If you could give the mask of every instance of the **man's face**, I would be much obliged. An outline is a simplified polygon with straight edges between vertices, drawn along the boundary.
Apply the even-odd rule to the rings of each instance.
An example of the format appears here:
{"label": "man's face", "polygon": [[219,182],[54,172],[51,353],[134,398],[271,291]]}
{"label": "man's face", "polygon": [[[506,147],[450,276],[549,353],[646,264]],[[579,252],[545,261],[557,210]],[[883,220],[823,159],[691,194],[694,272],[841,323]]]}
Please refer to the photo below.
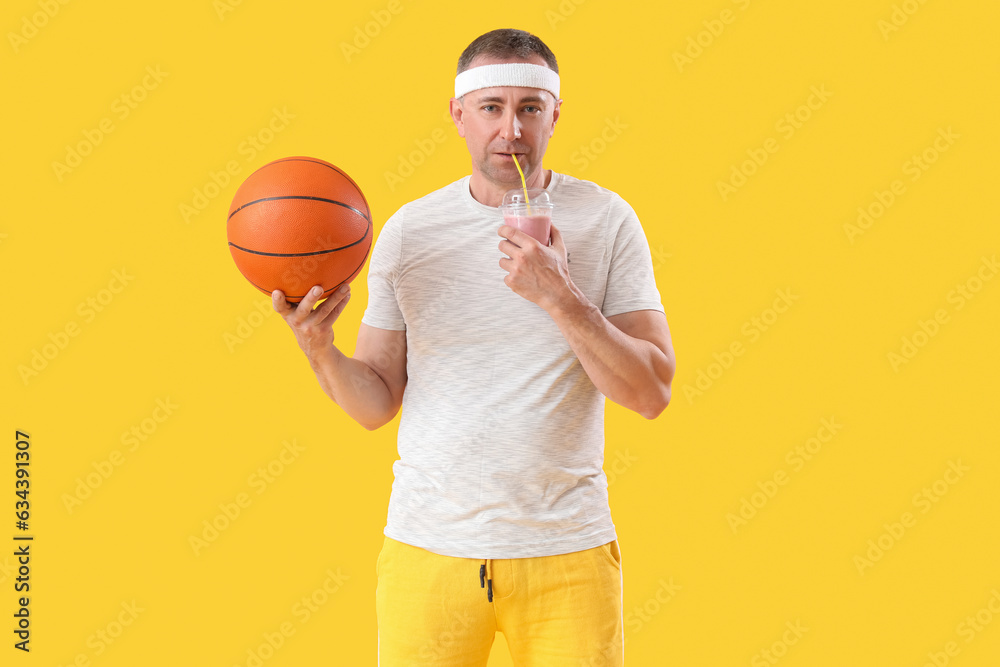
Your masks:
{"label": "man's face", "polygon": [[[503,86],[476,90],[466,94],[461,103],[453,98],[451,104],[452,115],[460,135],[465,138],[473,163],[473,168],[488,180],[506,189],[520,186],[520,176],[510,154],[516,154],[528,180],[541,169],[542,160],[559,115],[559,103],[549,91],[533,88]],[[508,62],[525,62],[488,58],[476,58],[470,67]],[[544,60],[539,56],[526,61],[546,67]]]}

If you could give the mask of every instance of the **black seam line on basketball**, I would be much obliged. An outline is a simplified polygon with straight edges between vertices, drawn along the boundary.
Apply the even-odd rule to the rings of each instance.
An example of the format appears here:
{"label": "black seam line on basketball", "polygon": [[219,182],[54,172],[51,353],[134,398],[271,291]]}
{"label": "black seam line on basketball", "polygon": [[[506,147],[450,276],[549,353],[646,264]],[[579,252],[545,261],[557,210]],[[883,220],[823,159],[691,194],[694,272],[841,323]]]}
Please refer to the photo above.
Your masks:
{"label": "black seam line on basketball", "polygon": [[318,251],[298,253],[273,253],[251,250],[230,242],[229,245],[247,253],[263,256],[282,257],[299,257],[326,254],[349,248],[363,241],[367,238],[372,227],[370,220],[364,235],[357,240],[344,246],[336,248]]}
{"label": "black seam line on basketball", "polygon": [[[327,163],[313,159],[305,158],[287,158],[278,160],[270,164],[274,164],[287,161],[304,161],[314,163],[332,169],[341,175],[357,187],[352,178],[340,169]],[[369,219],[370,217],[370,209],[364,196],[358,189],[358,191],[365,203]]]}
{"label": "black seam line on basketball", "polygon": [[[354,275],[360,270],[368,258],[368,253],[362,259],[358,266],[348,275]],[[323,292],[321,296],[334,291],[344,284],[343,282],[338,285],[330,289]],[[268,292],[263,288],[252,281],[247,280],[251,283],[251,285],[268,294],[272,294]],[[305,298],[306,295],[286,295],[286,298]]]}
{"label": "black seam line on basketball", "polygon": [[247,207],[261,202],[279,200],[294,199],[320,201],[339,205],[355,212],[363,218],[370,222],[370,218],[364,213],[350,205],[343,202],[320,197],[296,195],[289,195],[285,196],[280,196],[268,197],[248,202],[244,204],[234,211],[228,216],[227,220],[240,211]]}
{"label": "black seam line on basketball", "polygon": [[[332,165],[315,159],[293,157],[276,160],[270,164],[275,164],[287,161],[304,161],[317,164],[324,167],[330,168],[340,174],[357,187],[352,178],[340,169]],[[370,210],[362,192],[361,194],[359,188],[358,190],[368,209],[368,215],[370,218]]]}

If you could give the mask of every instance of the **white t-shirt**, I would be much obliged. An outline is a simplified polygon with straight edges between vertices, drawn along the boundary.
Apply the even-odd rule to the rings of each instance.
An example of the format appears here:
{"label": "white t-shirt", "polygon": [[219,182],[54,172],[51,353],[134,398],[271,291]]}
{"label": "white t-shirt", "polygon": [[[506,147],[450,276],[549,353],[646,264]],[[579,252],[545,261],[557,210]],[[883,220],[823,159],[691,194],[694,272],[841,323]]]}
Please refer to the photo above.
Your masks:
{"label": "white t-shirt", "polygon": [[[502,281],[508,272],[499,265],[501,212],[476,201],[469,191],[470,175],[403,206],[383,225],[371,254],[368,277],[369,301],[362,322],[377,328],[406,331],[408,379],[402,402],[394,476],[384,535],[445,556],[498,559],[556,555],[591,548],[617,539],[609,508],[604,459],[604,397],[596,388],[553,320],[541,307],[514,292]],[[555,205],[552,224],[560,230],[570,256],[569,271],[574,284],[607,316],[643,309],[663,310],[655,282],[648,243],[635,212],[620,196],[593,183],[553,172],[547,189]]]}

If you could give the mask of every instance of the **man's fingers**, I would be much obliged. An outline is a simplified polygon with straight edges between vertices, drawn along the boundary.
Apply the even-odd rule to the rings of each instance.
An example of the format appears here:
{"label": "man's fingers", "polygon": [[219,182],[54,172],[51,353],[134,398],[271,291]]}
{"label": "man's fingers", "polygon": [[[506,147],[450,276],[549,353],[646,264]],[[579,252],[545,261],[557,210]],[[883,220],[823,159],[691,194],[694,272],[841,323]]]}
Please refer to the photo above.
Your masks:
{"label": "man's fingers", "polygon": [[511,240],[504,238],[497,244],[500,251],[512,258],[519,252],[522,252],[522,248]]}
{"label": "man's fingers", "polygon": [[284,293],[280,290],[274,290],[271,295],[272,297],[272,305],[275,311],[283,317],[286,317],[294,311],[294,307],[295,306],[286,301]]}
{"label": "man's fingers", "polygon": [[293,326],[297,327],[303,325],[307,319],[324,324],[332,325],[350,299],[350,290],[349,285],[344,285],[328,297],[319,307],[315,307],[316,302],[321,298],[323,291],[321,286],[313,286],[298,304],[290,304],[280,290],[272,291],[272,303],[274,310],[280,314]]}
{"label": "man's fingers", "polygon": [[515,247],[520,248],[521,246],[518,241],[522,234],[526,238],[529,236],[517,228],[509,225],[503,224],[498,230],[498,235],[504,237],[504,240],[510,243]]}
{"label": "man's fingers", "polygon": [[551,242],[550,247],[558,253],[565,254],[567,265],[570,261],[569,256],[570,254],[566,248],[564,238],[560,230],[554,225],[550,225],[550,236]]}
{"label": "man's fingers", "polygon": [[556,248],[564,247],[564,243],[562,235],[558,228],[553,225],[550,225],[550,229],[551,247]]}
{"label": "man's fingers", "polygon": [[349,286],[345,285],[332,294],[327,300],[317,311],[317,316],[323,326],[332,326],[350,299],[350,290]]}
{"label": "man's fingers", "polygon": [[297,306],[294,312],[291,316],[292,324],[299,325],[311,314],[316,303],[321,296],[323,291],[321,286],[317,285],[308,290]]}
{"label": "man's fingers", "polygon": [[315,315],[317,319],[322,320],[326,319],[330,312],[335,309],[342,300],[349,292],[349,288],[345,291],[343,286],[332,293],[315,311]]}

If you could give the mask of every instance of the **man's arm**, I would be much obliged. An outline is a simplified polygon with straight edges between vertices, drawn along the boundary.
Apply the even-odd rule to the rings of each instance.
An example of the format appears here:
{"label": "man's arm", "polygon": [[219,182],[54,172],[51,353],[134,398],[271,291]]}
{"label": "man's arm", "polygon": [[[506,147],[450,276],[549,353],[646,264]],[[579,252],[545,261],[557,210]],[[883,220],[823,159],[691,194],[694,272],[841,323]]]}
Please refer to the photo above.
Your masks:
{"label": "man's arm", "polygon": [[664,314],[654,310],[638,310],[605,318],[601,312],[571,280],[568,268],[567,252],[561,233],[555,225],[551,226],[551,247],[545,247],[519,230],[503,224],[497,232],[505,238],[498,246],[508,257],[501,258],[499,265],[510,272],[503,281],[520,295],[536,303],[550,314],[596,387],[609,399],[650,419],[659,415],[669,403],[675,362],[669,330]]}
{"label": "man's arm", "polygon": [[281,292],[276,290],[272,295],[274,308],[285,320],[292,330],[324,392],[353,419],[370,431],[390,422],[399,410],[407,381],[406,366],[406,344],[405,329],[400,331],[381,329],[361,323],[354,356],[349,358],[335,346],[332,326],[350,299],[350,290],[348,286],[343,292],[334,293],[319,307],[314,308],[322,288],[311,290],[297,306],[287,302]]}
{"label": "man's arm", "polygon": [[406,343],[405,330],[401,331],[380,329],[361,323],[354,356],[348,357],[332,344],[309,357],[309,362],[324,392],[353,419],[369,430],[374,430],[391,421],[399,411],[407,381],[406,368]]}
{"label": "man's arm", "polygon": [[655,310],[640,310],[606,317],[572,284],[573,297],[549,311],[551,315],[597,389],[609,399],[650,419],[656,418],[668,405],[671,395],[671,384],[675,369],[675,361],[669,329],[664,314]]}

